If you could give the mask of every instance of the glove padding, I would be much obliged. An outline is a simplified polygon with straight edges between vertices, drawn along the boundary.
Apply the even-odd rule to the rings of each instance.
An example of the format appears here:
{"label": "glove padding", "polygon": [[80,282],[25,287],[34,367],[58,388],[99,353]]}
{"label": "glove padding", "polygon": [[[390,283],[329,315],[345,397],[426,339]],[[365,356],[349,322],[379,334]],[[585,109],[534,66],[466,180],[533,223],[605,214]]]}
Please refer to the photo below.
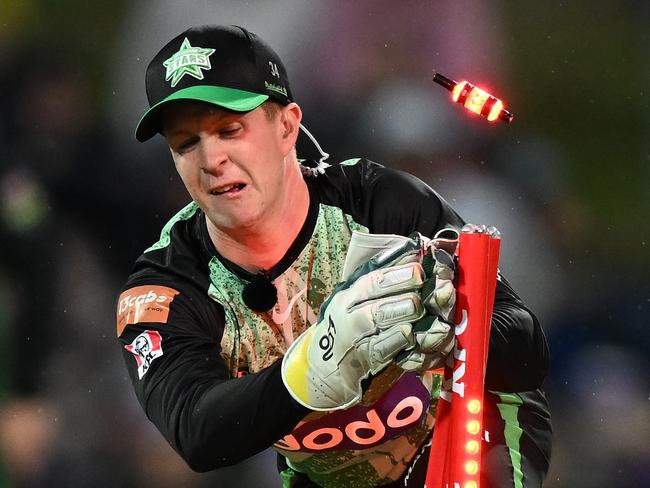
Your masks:
{"label": "glove padding", "polygon": [[423,371],[442,367],[446,358],[451,352],[455,343],[454,328],[451,322],[456,299],[455,287],[453,283],[455,266],[452,256],[442,249],[435,248],[435,239],[422,263],[428,279],[422,289],[423,303],[428,314],[413,325],[413,334],[415,343],[413,347],[400,353],[396,358],[396,363],[403,369],[407,371]]}
{"label": "glove padding", "polygon": [[421,263],[422,243],[420,239],[410,239],[396,249],[388,249],[381,252],[359,267],[343,282],[337,285],[321,308],[317,324],[305,331],[289,348],[283,359],[282,378],[290,394],[301,404],[313,410],[333,410],[347,408],[359,402],[362,396],[361,382],[370,375],[379,373],[404,348],[413,346],[412,324],[425,314],[419,292],[424,283],[425,275]]}

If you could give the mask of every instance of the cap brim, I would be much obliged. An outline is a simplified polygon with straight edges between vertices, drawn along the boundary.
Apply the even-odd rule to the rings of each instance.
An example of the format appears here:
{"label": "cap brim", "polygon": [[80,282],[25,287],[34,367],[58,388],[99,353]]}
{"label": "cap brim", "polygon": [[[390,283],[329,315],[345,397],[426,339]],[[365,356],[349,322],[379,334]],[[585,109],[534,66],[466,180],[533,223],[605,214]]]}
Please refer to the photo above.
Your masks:
{"label": "cap brim", "polygon": [[161,131],[160,114],[161,108],[173,101],[186,100],[194,100],[214,104],[229,110],[240,112],[246,112],[256,108],[269,98],[270,96],[231,88],[207,85],[200,85],[186,88],[177,91],[154,105],[143,115],[136,128],[135,136],[138,141],[143,142],[149,139]]}

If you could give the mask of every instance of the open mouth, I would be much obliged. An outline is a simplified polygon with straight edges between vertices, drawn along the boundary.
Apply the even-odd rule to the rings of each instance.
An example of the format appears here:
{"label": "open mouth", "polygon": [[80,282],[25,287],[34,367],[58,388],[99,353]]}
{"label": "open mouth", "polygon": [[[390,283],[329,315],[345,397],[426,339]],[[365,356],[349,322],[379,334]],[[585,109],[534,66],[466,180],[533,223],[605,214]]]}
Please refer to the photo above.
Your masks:
{"label": "open mouth", "polygon": [[235,184],[229,185],[221,187],[215,188],[209,192],[213,195],[234,194],[242,190],[246,185],[242,183],[237,183]]}

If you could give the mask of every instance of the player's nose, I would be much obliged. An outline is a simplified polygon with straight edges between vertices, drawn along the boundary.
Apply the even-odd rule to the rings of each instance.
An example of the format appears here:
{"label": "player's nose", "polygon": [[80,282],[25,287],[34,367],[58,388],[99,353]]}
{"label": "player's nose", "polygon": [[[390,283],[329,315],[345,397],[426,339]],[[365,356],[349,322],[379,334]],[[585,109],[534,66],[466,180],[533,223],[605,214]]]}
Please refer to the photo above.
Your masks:
{"label": "player's nose", "polygon": [[218,137],[208,135],[201,138],[200,148],[202,161],[201,168],[204,172],[215,175],[219,173],[224,165],[228,160],[228,156],[225,150],[224,144],[220,141]]}

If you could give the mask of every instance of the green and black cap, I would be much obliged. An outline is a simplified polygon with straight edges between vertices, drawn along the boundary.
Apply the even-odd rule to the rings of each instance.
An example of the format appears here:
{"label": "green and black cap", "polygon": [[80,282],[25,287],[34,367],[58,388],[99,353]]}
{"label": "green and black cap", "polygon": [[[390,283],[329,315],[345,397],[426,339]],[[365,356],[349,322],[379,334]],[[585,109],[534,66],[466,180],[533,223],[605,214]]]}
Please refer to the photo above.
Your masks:
{"label": "green and black cap", "polygon": [[153,58],[146,71],[146,91],[150,107],[140,121],[136,129],[136,139],[142,143],[161,131],[160,111],[163,106],[176,100],[196,100],[214,104],[233,111],[246,112],[256,108],[269,99],[285,105],[293,101],[286,70],[281,60],[272,48],[256,35],[241,27],[212,25],[190,28],[173,39]]}

